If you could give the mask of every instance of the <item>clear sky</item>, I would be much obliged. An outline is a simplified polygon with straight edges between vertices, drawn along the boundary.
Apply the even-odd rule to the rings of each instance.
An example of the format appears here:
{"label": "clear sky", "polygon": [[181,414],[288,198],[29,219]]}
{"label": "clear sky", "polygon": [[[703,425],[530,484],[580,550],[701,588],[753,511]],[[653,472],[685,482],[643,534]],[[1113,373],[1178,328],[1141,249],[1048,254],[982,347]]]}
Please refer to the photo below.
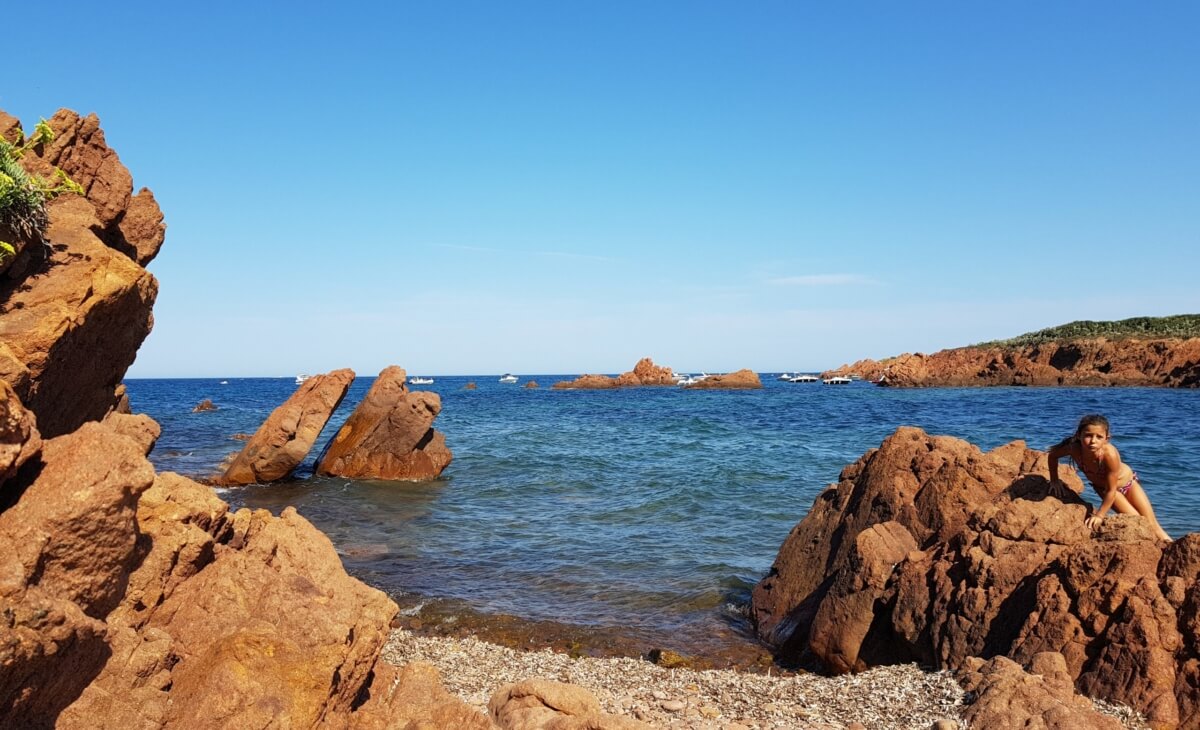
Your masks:
{"label": "clear sky", "polygon": [[96,114],[136,184],[154,190],[169,225],[165,247],[149,268],[161,281],[154,326],[130,377],[284,375],[350,366],[364,376],[396,363],[416,374],[620,372],[647,355],[678,370],[820,370],[858,359],[972,344],[1071,321],[1200,312],[1200,4],[1193,2],[753,2],[556,2],[60,3],[6,31],[0,107],[29,125],[63,107]]}

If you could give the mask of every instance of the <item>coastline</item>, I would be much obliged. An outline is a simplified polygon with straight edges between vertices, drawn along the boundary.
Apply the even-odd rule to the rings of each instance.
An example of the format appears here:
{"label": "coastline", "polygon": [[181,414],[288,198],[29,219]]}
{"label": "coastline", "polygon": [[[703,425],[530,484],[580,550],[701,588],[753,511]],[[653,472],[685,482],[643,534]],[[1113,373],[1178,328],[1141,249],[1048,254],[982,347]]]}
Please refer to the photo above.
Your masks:
{"label": "coastline", "polygon": [[[397,667],[420,660],[437,667],[446,690],[486,714],[488,700],[502,685],[532,678],[543,678],[578,685],[593,693],[606,713],[632,717],[656,727],[696,730],[834,730],[858,724],[876,730],[929,730],[939,721],[948,721],[937,727],[966,727],[960,716],[969,699],[950,671],[926,671],[913,664],[876,667],[865,672],[832,677],[808,673],[782,675],[720,670],[668,669],[637,658],[572,657],[553,650],[519,651],[469,637],[458,638],[419,636],[404,628],[392,631],[381,658]],[[1149,726],[1129,708],[1092,700],[1097,711],[1114,718],[1130,730],[1145,730]]]}

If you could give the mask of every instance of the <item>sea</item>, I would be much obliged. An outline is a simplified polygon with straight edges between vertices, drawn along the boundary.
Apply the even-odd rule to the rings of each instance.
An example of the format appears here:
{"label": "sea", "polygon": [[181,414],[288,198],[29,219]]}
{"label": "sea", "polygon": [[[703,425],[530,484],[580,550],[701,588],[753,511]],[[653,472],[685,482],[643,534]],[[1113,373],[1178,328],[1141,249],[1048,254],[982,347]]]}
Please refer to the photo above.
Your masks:
{"label": "sea", "polygon": [[[592,391],[552,390],[551,385],[574,375],[522,374],[517,385],[499,383],[499,375],[435,376],[433,384],[413,388],[439,393],[443,408],[435,423],[455,458],[439,479],[421,484],[313,477],[313,461],[375,380],[359,376],[292,482],[217,490],[233,506],[279,511],[291,505],[330,537],[349,573],[393,596],[414,624],[474,632],[489,627],[537,626],[536,635],[561,631],[581,653],[618,654],[662,647],[721,666],[736,666],[756,644],[746,617],[751,590],[769,569],[785,537],[842,470],[902,425],[964,439],[986,450],[1018,439],[1042,450],[1073,432],[1080,415],[1101,412],[1111,420],[1113,442],[1140,476],[1163,527],[1176,537],[1200,528],[1200,391],[1156,388],[881,388],[861,380],[844,386],[778,381],[775,373],[762,373],[762,390],[730,391],[650,387]],[[150,458],[158,470],[205,478],[245,444],[234,436],[251,433],[298,388],[294,377],[278,378],[136,379],[125,381],[133,410],[157,419],[163,433]],[[210,398],[218,410],[194,413],[194,406]]]}

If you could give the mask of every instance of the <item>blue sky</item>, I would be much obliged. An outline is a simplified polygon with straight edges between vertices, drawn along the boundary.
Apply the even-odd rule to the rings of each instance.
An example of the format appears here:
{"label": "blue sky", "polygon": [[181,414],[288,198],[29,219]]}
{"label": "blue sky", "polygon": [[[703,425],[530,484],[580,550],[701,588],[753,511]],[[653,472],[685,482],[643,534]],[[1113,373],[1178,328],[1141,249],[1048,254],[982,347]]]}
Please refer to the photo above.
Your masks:
{"label": "blue sky", "polygon": [[543,2],[290,4],[206,2],[178,8],[163,3],[68,3],[54,8],[53,21],[6,34],[6,56],[15,67],[0,86],[0,108],[30,124],[62,107],[94,113],[138,185],[153,189],[169,223],[166,245],[149,268],[161,281],[154,328],[129,374],[133,377],[283,375],[349,366],[366,376],[394,363],[420,374],[620,372],[647,355],[678,370],[820,370],[858,359],[971,344],[1076,320],[1200,312],[1195,252],[1200,242],[1200,6],[1193,3],[1056,3]]}

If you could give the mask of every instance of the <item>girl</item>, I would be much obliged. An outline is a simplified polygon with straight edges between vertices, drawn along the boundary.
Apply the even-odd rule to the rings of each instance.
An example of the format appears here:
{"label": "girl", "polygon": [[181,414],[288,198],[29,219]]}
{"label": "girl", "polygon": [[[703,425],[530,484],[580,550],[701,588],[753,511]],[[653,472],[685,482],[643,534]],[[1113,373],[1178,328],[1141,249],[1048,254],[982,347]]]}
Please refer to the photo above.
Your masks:
{"label": "girl", "polygon": [[1093,529],[1097,527],[1110,507],[1121,514],[1138,514],[1148,519],[1155,533],[1161,539],[1170,542],[1171,538],[1158,523],[1150,503],[1135,473],[1129,466],[1123,463],[1117,450],[1109,441],[1110,430],[1109,423],[1103,415],[1084,415],[1074,435],[1051,447],[1048,456],[1050,481],[1053,489],[1061,486],[1058,476],[1058,460],[1067,456],[1080,468],[1103,499],[1097,511],[1086,519],[1087,526]]}

